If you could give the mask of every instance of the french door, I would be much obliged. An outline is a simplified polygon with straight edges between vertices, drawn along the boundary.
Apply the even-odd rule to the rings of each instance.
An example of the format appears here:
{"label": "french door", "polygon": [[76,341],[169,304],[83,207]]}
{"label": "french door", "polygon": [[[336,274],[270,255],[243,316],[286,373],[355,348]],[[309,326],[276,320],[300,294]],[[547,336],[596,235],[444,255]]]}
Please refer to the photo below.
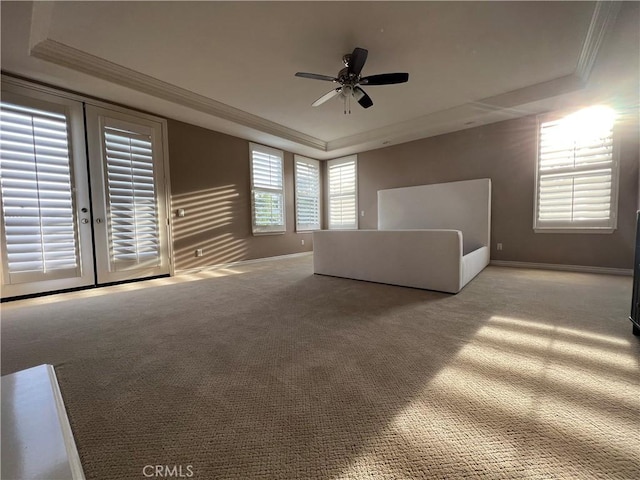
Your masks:
{"label": "french door", "polygon": [[82,103],[35,92],[24,95],[3,89],[0,113],[0,151],[3,256],[2,261],[2,298],[53,290],[87,286],[94,282],[90,204],[84,140],[83,109]]}
{"label": "french door", "polygon": [[99,107],[88,105],[86,109],[94,221],[96,271],[98,284],[159,275],[169,273],[168,236],[168,227],[166,207],[164,165],[162,142],[162,125],[158,122],[147,120]]}
{"label": "french door", "polygon": [[2,250],[2,298],[87,286],[169,273],[169,253],[164,171],[162,123],[107,108],[85,105],[80,101],[13,85],[3,85],[0,109],[0,182]]}

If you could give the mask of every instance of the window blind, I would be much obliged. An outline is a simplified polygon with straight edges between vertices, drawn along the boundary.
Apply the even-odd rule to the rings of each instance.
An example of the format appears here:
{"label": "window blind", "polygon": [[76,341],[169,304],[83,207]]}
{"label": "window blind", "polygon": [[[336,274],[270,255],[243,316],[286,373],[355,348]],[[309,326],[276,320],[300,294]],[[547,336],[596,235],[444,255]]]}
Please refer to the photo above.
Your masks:
{"label": "window blind", "polygon": [[11,283],[45,280],[78,268],[78,244],[73,203],[67,118],[64,114],[4,102],[0,104],[0,152],[2,204],[5,234],[7,262]]}
{"label": "window blind", "polygon": [[309,159],[296,155],[295,160],[296,205],[296,229],[299,231],[321,229],[320,212],[320,170],[318,161]]}
{"label": "window blind", "polygon": [[615,228],[615,175],[617,167],[613,153],[613,116],[599,110],[588,109],[566,117],[540,124],[539,139],[538,180],[536,228]]}
{"label": "window blind", "polygon": [[357,228],[357,214],[356,161],[356,157],[348,157],[345,159],[337,159],[328,162],[329,204],[329,229],[353,229]]}
{"label": "window blind", "polygon": [[277,233],[285,231],[285,221],[283,163],[283,152],[259,145],[251,144],[251,166],[252,200],[253,205],[252,212],[252,218],[253,233]]}
{"label": "window blind", "polygon": [[147,266],[157,266],[160,262],[160,241],[159,236],[157,202],[154,184],[154,167],[151,135],[105,126],[103,130],[106,164],[109,219],[109,240],[111,261],[117,269],[119,265],[143,264]]}

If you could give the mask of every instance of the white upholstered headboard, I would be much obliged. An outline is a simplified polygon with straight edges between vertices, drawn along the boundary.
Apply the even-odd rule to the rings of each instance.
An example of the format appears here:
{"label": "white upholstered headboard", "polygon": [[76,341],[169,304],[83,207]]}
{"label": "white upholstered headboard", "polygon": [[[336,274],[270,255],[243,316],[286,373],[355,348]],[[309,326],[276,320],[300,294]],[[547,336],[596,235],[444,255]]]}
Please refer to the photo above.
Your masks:
{"label": "white upholstered headboard", "polygon": [[478,179],[472,180],[383,190],[378,191],[378,230],[411,229],[452,229],[462,231],[465,254],[480,247],[490,245],[491,205],[491,179]]}

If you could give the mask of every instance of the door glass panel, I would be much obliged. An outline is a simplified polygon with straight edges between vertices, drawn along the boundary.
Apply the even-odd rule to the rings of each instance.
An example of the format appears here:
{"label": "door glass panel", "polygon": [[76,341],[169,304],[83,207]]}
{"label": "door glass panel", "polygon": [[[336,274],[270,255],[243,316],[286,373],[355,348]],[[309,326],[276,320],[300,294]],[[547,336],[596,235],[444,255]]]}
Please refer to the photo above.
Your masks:
{"label": "door glass panel", "polygon": [[107,177],[108,201],[109,242],[111,262],[116,271],[133,265],[155,267],[160,264],[157,200],[154,182],[153,148],[151,135],[106,126],[103,130]]}
{"label": "door glass panel", "polygon": [[67,119],[64,113],[52,112],[2,101],[0,117],[1,184],[6,256],[6,268],[10,283],[38,281],[79,275],[78,233],[76,227],[72,189],[72,177]]}

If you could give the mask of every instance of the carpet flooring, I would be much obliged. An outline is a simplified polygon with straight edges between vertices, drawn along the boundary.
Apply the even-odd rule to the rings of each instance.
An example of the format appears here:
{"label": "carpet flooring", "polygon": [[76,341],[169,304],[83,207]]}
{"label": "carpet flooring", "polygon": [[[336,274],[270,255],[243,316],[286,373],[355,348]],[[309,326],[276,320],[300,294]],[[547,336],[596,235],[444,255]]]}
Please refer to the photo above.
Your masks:
{"label": "carpet flooring", "polygon": [[198,479],[537,479],[640,478],[640,342],[627,319],[631,297],[631,278],[625,277],[489,267],[457,295],[313,275],[310,256],[254,263],[171,278],[2,304],[2,374],[44,363],[54,364],[87,479],[143,479],[146,465],[162,465]]}

